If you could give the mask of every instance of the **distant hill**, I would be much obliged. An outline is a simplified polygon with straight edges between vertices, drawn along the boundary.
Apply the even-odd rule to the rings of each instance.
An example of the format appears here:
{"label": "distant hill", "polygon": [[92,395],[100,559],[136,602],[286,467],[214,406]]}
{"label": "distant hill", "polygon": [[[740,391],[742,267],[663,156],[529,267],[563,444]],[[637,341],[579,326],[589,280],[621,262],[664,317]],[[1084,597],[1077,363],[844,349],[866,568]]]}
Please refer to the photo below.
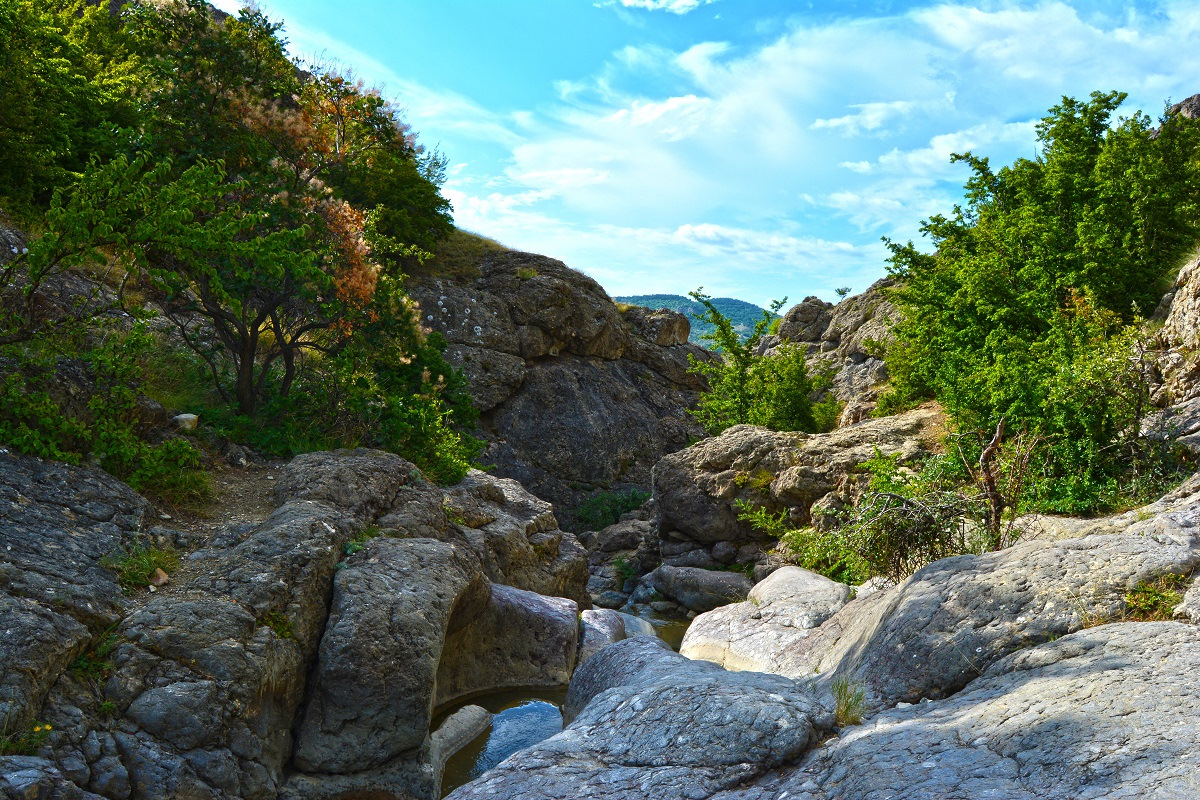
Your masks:
{"label": "distant hill", "polygon": [[[704,309],[701,304],[685,296],[669,294],[652,294],[650,295],[624,296],[614,297],[615,301],[652,309],[665,308],[686,314],[691,324],[690,342],[706,347],[711,347],[711,342],[701,339],[703,335],[712,331],[713,325],[698,320],[696,316],[703,313]],[[764,309],[751,303],[731,298],[713,298],[711,301],[718,311],[731,320],[735,328],[744,338],[752,332],[755,324],[762,316]]]}

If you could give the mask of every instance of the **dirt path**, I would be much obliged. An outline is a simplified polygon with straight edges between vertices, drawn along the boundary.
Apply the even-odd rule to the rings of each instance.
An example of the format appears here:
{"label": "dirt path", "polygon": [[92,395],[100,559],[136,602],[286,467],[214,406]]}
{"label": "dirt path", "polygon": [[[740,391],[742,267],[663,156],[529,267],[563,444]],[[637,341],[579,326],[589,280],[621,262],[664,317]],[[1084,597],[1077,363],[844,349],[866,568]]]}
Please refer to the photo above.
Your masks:
{"label": "dirt path", "polygon": [[276,478],[286,462],[276,460],[254,468],[245,469],[220,465],[210,470],[212,497],[196,512],[189,511],[159,512],[163,525],[193,534],[191,538],[203,542],[219,529],[230,524],[260,523],[276,508],[273,496]]}

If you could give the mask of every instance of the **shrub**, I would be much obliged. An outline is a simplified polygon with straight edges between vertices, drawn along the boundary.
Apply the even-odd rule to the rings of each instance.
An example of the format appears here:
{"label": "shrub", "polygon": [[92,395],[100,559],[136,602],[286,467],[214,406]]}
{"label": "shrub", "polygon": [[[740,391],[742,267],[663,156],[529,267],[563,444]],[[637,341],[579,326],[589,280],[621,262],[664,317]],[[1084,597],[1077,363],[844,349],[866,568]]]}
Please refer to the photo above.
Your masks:
{"label": "shrub", "polygon": [[639,507],[650,498],[650,493],[639,489],[632,489],[625,492],[598,492],[582,500],[574,512],[575,521],[585,530],[600,530],[619,521],[622,515]]}
{"label": "shrub", "polygon": [[901,409],[930,396],[937,398],[961,433],[991,432],[1001,421],[1044,439],[1045,469],[1037,497],[1043,510],[1079,513],[1102,510],[1118,503],[1123,474],[1137,468],[1140,419],[1146,408],[1152,359],[1139,324],[1163,295],[1181,258],[1190,253],[1200,232],[1200,122],[1171,114],[1155,123],[1142,113],[1112,122],[1123,93],[1095,93],[1084,103],[1066,97],[1038,125],[1040,153],[994,172],[987,159],[969,153],[952,156],[971,168],[964,201],[949,217],[936,215],[923,224],[932,252],[892,243],[891,273],[901,279],[892,296],[901,312],[886,356],[893,390],[880,401],[881,412]]}
{"label": "shrub", "polygon": [[[55,400],[51,393],[56,371],[64,365],[59,359],[43,356],[29,346],[12,346],[6,350],[15,366],[0,382],[0,439],[20,452],[78,465],[88,459],[136,489],[173,505],[195,505],[209,495],[209,485],[205,473],[200,468],[200,453],[189,441],[173,438],[153,445],[138,436],[137,386],[142,376],[139,360],[154,344],[140,323],[129,332],[109,331],[99,348],[79,350],[77,362],[95,384],[87,400],[87,416],[77,416]],[[62,338],[56,349],[68,351],[78,345]],[[46,344],[45,338],[33,344]]]}
{"label": "shrub", "polygon": [[770,311],[764,311],[751,334],[743,340],[731,323],[713,304],[710,297],[697,290],[689,295],[704,306],[703,321],[713,326],[713,332],[702,337],[712,342],[720,356],[714,361],[700,361],[689,354],[690,371],[705,375],[709,382],[709,391],[703,393],[693,413],[709,432],[715,434],[737,424],[753,424],[776,430],[817,430],[810,397],[813,386],[808,374],[804,350],[790,344],[780,345],[772,356],[756,356],[755,351],[784,300],[773,302]]}

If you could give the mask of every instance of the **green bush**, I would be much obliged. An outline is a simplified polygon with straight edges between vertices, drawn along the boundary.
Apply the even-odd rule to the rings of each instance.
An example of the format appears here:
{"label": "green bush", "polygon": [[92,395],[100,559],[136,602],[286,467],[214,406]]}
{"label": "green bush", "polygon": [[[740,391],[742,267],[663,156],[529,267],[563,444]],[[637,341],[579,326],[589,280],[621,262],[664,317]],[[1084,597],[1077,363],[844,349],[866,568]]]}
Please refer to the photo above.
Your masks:
{"label": "green bush", "polygon": [[[764,311],[751,334],[743,340],[731,323],[713,304],[708,296],[698,290],[689,294],[705,308],[703,320],[713,326],[713,332],[703,337],[712,342],[720,357],[711,361],[701,361],[689,355],[690,371],[707,376],[710,390],[701,395],[697,409],[692,412],[710,433],[716,434],[734,425],[749,424],[785,431],[814,431],[818,429],[810,397],[814,388],[807,371],[804,350],[790,344],[781,345],[772,356],[757,356],[755,351],[784,300],[773,302],[770,311]],[[823,413],[826,422],[829,410],[824,408]]]}
{"label": "green bush", "polygon": [[[174,505],[192,505],[208,496],[209,486],[205,473],[200,469],[200,453],[189,441],[173,438],[154,445],[138,437],[137,387],[141,378],[140,359],[154,343],[140,323],[128,332],[110,331],[100,347],[79,350],[78,361],[94,381],[94,392],[87,398],[88,416],[75,416],[57,402],[50,392],[60,361],[19,346],[7,348],[7,357],[13,366],[0,385],[0,439],[19,452],[74,464],[94,463],[138,490]],[[57,349],[68,351],[75,346],[66,340]]]}
{"label": "green bush", "polygon": [[584,530],[600,530],[619,521],[622,515],[639,507],[650,498],[650,493],[642,490],[632,489],[625,492],[598,492],[584,499],[577,507],[574,514],[575,521]]}

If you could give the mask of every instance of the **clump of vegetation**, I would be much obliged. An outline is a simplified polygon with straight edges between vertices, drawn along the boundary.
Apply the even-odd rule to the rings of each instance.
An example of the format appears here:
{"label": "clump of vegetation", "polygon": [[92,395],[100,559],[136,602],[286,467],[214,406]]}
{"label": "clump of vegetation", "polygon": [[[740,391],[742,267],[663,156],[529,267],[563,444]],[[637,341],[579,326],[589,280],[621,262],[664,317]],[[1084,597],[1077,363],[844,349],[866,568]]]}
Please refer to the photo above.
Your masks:
{"label": "clump of vegetation", "polygon": [[96,681],[105,680],[114,666],[109,658],[116,648],[119,642],[117,635],[110,628],[100,639],[96,645],[72,661],[69,666],[70,671],[79,677]]}
{"label": "clump of vegetation", "polygon": [[128,594],[151,586],[151,579],[159,569],[168,574],[177,568],[180,556],[173,550],[151,546],[135,546],[128,550],[112,553],[104,557],[101,561],[102,566],[116,573],[118,581],[124,591]]}
{"label": "clump of vegetation", "polygon": [[292,624],[284,612],[276,610],[272,610],[263,615],[258,621],[259,625],[265,626],[271,629],[279,639],[286,640],[293,640],[295,636]]}
{"label": "clump of vegetation", "polygon": [[1138,621],[1166,621],[1173,619],[1173,610],[1182,600],[1182,591],[1187,580],[1187,575],[1166,574],[1155,580],[1140,583],[1124,595],[1127,619]]}
{"label": "clump of vegetation", "polygon": [[637,577],[636,570],[634,566],[623,556],[619,556],[613,561],[612,565],[622,586],[627,582]]}
{"label": "clump of vegetation", "polygon": [[952,157],[971,168],[964,203],[949,216],[936,215],[922,225],[933,252],[891,242],[891,273],[901,280],[891,296],[902,313],[886,355],[893,390],[879,406],[886,413],[935,396],[961,433],[991,433],[1005,419],[1010,430],[1039,438],[1039,453],[1022,501],[1029,510],[1086,514],[1140,503],[1161,492],[1187,472],[1170,451],[1146,445],[1140,427],[1148,407],[1154,346],[1143,327],[1179,264],[1200,237],[1200,123],[1175,113],[1154,121],[1141,113],[1113,121],[1112,116],[1126,95],[1094,92],[1088,102],[1065,98],[1038,124],[1039,154],[994,171],[987,159],[966,152]]}
{"label": "clump of vegetation", "polygon": [[6,727],[0,731],[0,756],[35,756],[52,732],[52,727],[49,723],[35,722],[27,730],[10,732]]}
{"label": "clump of vegetation", "polygon": [[862,686],[844,677],[838,677],[831,683],[835,706],[835,719],[838,726],[856,725],[862,722],[865,709],[865,691]]}
{"label": "clump of vegetation", "polygon": [[600,530],[619,521],[622,515],[636,509],[650,499],[650,493],[639,489],[631,489],[624,492],[597,492],[581,501],[575,511],[574,517],[578,525],[584,530]]}

